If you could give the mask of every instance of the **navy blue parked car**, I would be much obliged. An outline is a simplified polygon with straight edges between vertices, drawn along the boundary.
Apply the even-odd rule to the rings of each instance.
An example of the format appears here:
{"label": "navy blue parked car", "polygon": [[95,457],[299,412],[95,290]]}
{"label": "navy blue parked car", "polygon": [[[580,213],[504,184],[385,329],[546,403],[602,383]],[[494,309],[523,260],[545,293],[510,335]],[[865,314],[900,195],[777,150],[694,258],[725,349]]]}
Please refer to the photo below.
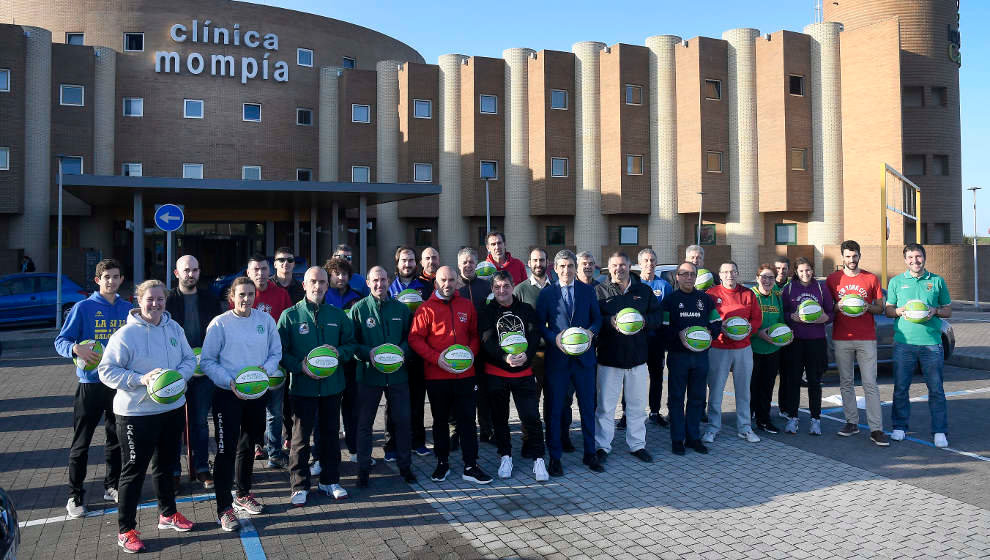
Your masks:
{"label": "navy blue parked car", "polygon": [[[56,273],[19,273],[0,277],[0,324],[22,323],[55,320],[57,298],[56,287]],[[62,279],[62,313],[64,319],[76,302],[86,299],[90,294],[63,274]]]}
{"label": "navy blue parked car", "polygon": [[[246,276],[246,266],[237,272],[219,276],[211,284],[210,289],[215,296],[219,298],[225,297],[226,293],[230,286],[237,277]],[[306,258],[296,257],[293,272],[293,276],[300,284],[304,278],[305,272],[308,267]],[[275,272],[273,257],[268,257],[270,274],[274,278]]]}

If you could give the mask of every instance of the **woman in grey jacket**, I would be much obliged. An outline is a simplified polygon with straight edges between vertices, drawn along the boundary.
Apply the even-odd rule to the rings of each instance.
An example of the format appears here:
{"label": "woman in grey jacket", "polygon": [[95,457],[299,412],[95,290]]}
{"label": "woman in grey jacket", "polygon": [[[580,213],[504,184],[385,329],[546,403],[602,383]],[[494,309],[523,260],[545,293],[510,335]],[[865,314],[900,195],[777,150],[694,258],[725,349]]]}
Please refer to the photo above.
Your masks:
{"label": "woman in grey jacket", "polygon": [[136,530],[136,513],[147,468],[151,462],[154,486],[159,506],[159,529],[191,530],[193,524],[176,510],[174,482],[172,474],[179,440],[176,435],[184,430],[184,396],[169,404],[161,404],[149,398],[147,388],[159,372],[170,369],[177,370],[187,382],[196,368],[196,358],[181,328],[165,310],[166,289],[160,280],[148,280],[137,286],[135,296],[140,308],[131,311],[125,325],[110,338],[98,369],[101,382],[116,391],[113,406],[121,442],[122,468],[119,485],[118,544],[126,553],[136,553],[146,549]]}

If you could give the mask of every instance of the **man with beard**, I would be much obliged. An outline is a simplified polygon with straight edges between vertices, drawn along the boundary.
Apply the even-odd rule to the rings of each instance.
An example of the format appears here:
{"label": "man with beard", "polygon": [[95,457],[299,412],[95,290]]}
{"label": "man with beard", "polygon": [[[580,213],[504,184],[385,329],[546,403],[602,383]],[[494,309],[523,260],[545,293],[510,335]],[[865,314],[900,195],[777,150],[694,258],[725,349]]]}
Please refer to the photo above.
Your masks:
{"label": "man with beard", "polygon": [[505,236],[501,232],[495,231],[490,231],[486,238],[486,247],[489,253],[487,258],[488,262],[492,263],[497,270],[505,270],[509,271],[513,278],[515,284],[522,283],[527,277],[525,266],[519,259],[515,258],[506,250],[505,243]]}

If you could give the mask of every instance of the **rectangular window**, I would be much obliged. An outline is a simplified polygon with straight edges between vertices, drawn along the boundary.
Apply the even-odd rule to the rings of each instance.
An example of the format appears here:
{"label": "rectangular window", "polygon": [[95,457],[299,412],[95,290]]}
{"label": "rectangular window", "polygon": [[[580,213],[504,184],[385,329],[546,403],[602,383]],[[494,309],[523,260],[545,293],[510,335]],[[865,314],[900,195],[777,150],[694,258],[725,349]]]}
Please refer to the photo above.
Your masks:
{"label": "rectangular window", "polygon": [[722,152],[708,151],[706,154],[706,172],[721,173],[722,171]]}
{"label": "rectangular window", "polygon": [[0,170],[6,171],[10,169],[10,147],[0,147]]}
{"label": "rectangular window", "polygon": [[483,114],[497,114],[497,96],[494,95],[480,94],[480,112]]}
{"label": "rectangular window", "polygon": [[296,124],[300,126],[312,126],[313,122],[313,112],[311,109],[301,108],[297,108],[296,111],[297,119]]}
{"label": "rectangular window", "polygon": [[909,176],[924,176],[926,173],[926,160],[924,154],[905,154],[904,159],[904,175]]}
{"label": "rectangular window", "polygon": [[303,48],[297,48],[297,65],[307,67],[312,67],[314,64],[314,58],[313,51],[309,49]]}
{"label": "rectangular window", "polygon": [[60,84],[60,105],[71,106],[84,106],[85,100],[84,86],[65,84]]}
{"label": "rectangular window", "polygon": [[642,86],[626,84],[625,87],[625,103],[628,105],[642,105]]}
{"label": "rectangular window", "polygon": [[906,86],[902,88],[902,103],[903,107],[924,107],[924,88],[920,86]]}
{"label": "rectangular window", "polygon": [[643,155],[626,155],[626,175],[643,175]]}
{"label": "rectangular window", "polygon": [[351,68],[351,69],[356,67],[356,59],[352,57],[343,56],[342,59],[341,66],[344,68]]}
{"label": "rectangular window", "polygon": [[721,80],[707,79],[705,81],[705,98],[709,100],[721,100]]}
{"label": "rectangular window", "polygon": [[432,176],[432,163],[414,163],[414,182],[431,183],[433,179]]}
{"label": "rectangular window", "polygon": [[204,175],[204,167],[202,163],[183,163],[182,168],[182,177],[186,179],[203,179]]}
{"label": "rectangular window", "polygon": [[366,166],[351,166],[351,182],[358,183],[370,183],[370,167]]}
{"label": "rectangular window", "polygon": [[433,229],[429,227],[419,227],[415,229],[414,238],[415,246],[422,247],[430,246],[434,245],[434,240]]}
{"label": "rectangular window", "polygon": [[123,116],[128,117],[143,117],[143,98],[125,97],[123,100]]}
{"label": "rectangular window", "polygon": [[564,110],[568,109],[568,94],[567,90],[551,89],[551,109]]}
{"label": "rectangular window", "polygon": [[545,230],[546,234],[546,244],[549,246],[561,246],[565,245],[565,226],[559,225],[552,226],[546,226]]}
{"label": "rectangular window", "polygon": [[262,108],[261,104],[253,103],[243,103],[242,116],[243,121],[254,122],[262,122],[262,116],[261,112]]}
{"label": "rectangular window", "polygon": [[932,175],[939,176],[949,176],[949,160],[948,155],[933,155],[933,164]]}
{"label": "rectangular window", "polygon": [[638,239],[639,227],[637,226],[619,226],[619,245],[638,245],[639,241]]}
{"label": "rectangular window", "polygon": [[432,119],[432,101],[430,100],[414,99],[414,118],[428,119]]}
{"label": "rectangular window", "polygon": [[144,52],[144,32],[129,32],[124,34],[123,43],[123,50],[126,52]]}
{"label": "rectangular window", "polygon": [[498,177],[498,163],[495,161],[480,161],[480,177],[483,179],[496,180]]}
{"label": "rectangular window", "polygon": [[74,32],[65,32],[65,44],[70,45],[84,45],[84,33]]}
{"label": "rectangular window", "polygon": [[797,224],[775,224],[775,245],[797,245]]}
{"label": "rectangular window", "polygon": [[296,168],[296,180],[298,181],[307,182],[312,180],[312,170],[307,168]]}
{"label": "rectangular window", "polygon": [[568,158],[551,158],[551,177],[567,177],[569,172],[568,165]]}
{"label": "rectangular window", "polygon": [[189,99],[184,99],[184,118],[200,119],[204,118],[204,104],[203,100]]}
{"label": "rectangular window", "polygon": [[141,177],[143,173],[143,167],[141,163],[123,163],[121,173],[122,176]]}
{"label": "rectangular window", "polygon": [[0,92],[9,92],[11,88],[11,74],[9,69],[0,69]]}
{"label": "rectangular window", "polygon": [[64,156],[60,158],[62,166],[62,171],[63,175],[80,175],[84,173],[83,157],[79,156]]}
{"label": "rectangular window", "polygon": [[261,166],[242,166],[242,180],[261,180]]}
{"label": "rectangular window", "polygon": [[807,149],[801,148],[792,148],[790,152],[791,156],[791,160],[790,164],[792,170],[807,170]]}
{"label": "rectangular window", "polygon": [[715,224],[701,224],[700,238],[699,236],[698,227],[696,223],[694,226],[694,231],[695,239],[698,239],[700,245],[716,245],[716,228]]}
{"label": "rectangular window", "polygon": [[932,104],[936,106],[948,106],[948,93],[946,87],[932,87],[931,91],[932,93]]}
{"label": "rectangular window", "polygon": [[802,96],[804,95],[805,87],[805,79],[803,76],[795,75],[789,75],[789,92],[791,95]]}
{"label": "rectangular window", "polygon": [[352,122],[359,123],[370,123],[370,105],[352,104]]}

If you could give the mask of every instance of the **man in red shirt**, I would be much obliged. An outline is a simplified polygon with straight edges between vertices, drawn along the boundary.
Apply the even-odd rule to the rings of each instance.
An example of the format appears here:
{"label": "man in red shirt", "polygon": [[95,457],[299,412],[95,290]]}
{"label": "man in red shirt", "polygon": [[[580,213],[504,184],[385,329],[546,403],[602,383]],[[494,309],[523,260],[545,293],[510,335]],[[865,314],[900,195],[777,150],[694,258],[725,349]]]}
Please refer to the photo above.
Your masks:
{"label": "man in red shirt", "polygon": [[762,310],[754,293],[738,283],[738,266],[732,261],[727,261],[720,266],[719,273],[721,284],[711,288],[706,292],[713,299],[722,321],[722,331],[712,344],[708,377],[709,396],[708,411],[709,425],[701,441],[711,444],[721,429],[722,419],[721,407],[724,389],[731,368],[735,395],[738,436],[752,443],[759,442],[760,438],[752,431],[750,407],[750,384],[753,366],[753,357],[749,334],[740,340],[733,340],[726,332],[727,320],[733,317],[740,317],[748,321],[751,327],[750,333],[757,332],[762,325]]}
{"label": "man in red shirt", "polygon": [[518,285],[527,279],[528,277],[524,263],[520,260],[511,256],[505,247],[505,237],[501,232],[495,231],[491,231],[486,238],[486,246],[489,254],[486,260],[494,265],[497,270],[507,270],[512,276],[514,285]]}
{"label": "man in red shirt", "polygon": [[433,417],[434,453],[437,458],[437,466],[431,478],[437,482],[445,480],[449,470],[450,435],[447,421],[451,413],[455,416],[464,466],[462,479],[486,485],[493,480],[477,466],[478,444],[475,420],[475,395],[477,388],[473,364],[462,372],[455,371],[443,356],[446,349],[455,344],[466,345],[476,357],[481,347],[477,327],[477,315],[473,303],[457,293],[457,274],[452,267],[443,266],[436,273],[435,290],[429,299],[416,310],[408,338],[409,346],[423,359],[425,383]]}
{"label": "man in red shirt", "polygon": [[[860,246],[856,241],[846,240],[841,245],[843,268],[830,274],[825,282],[835,302],[833,334],[833,347],[840,378],[840,387],[846,424],[836,433],[847,437],[859,433],[859,416],[855,386],[855,362],[859,364],[866,405],[866,413],[873,444],[884,447],[889,446],[889,439],[883,431],[883,421],[880,396],[877,384],[877,348],[876,333],[873,315],[881,314],[885,306],[880,280],[873,274],[859,268]],[[839,303],[842,297],[849,294],[857,295],[867,303],[867,311],[856,318],[845,314],[841,310]]]}

